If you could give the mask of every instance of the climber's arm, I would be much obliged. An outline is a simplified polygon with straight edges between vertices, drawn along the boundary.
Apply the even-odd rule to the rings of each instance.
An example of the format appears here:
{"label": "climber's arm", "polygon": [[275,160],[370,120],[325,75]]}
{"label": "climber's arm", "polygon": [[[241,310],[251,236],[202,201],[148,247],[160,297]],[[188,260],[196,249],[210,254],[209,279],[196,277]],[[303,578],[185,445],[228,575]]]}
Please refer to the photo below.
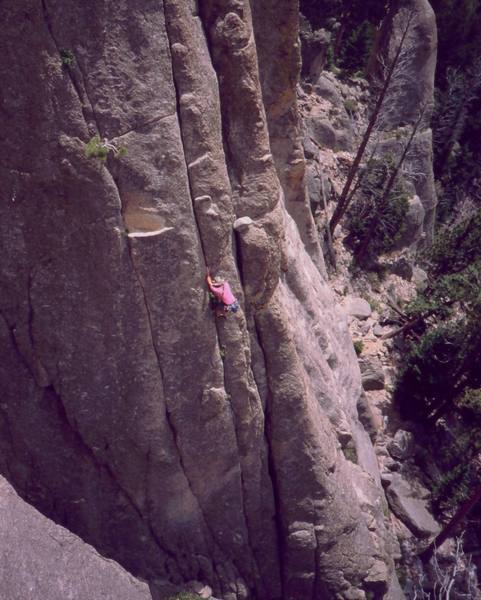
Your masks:
{"label": "climber's arm", "polygon": [[212,291],[213,289],[213,284],[209,269],[208,271],[207,269],[206,277],[206,281],[210,290]]}

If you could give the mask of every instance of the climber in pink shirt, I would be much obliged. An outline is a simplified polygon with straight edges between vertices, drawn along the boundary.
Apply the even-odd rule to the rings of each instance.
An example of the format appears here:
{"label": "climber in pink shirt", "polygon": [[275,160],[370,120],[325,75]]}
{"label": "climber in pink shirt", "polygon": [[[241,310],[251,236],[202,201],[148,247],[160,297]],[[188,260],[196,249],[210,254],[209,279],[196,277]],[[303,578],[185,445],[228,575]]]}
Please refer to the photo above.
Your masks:
{"label": "climber in pink shirt", "polygon": [[216,315],[219,316],[225,316],[225,312],[237,312],[239,309],[239,304],[232,292],[231,288],[228,282],[218,278],[212,279],[208,270],[206,277],[206,280],[210,290],[217,302]]}

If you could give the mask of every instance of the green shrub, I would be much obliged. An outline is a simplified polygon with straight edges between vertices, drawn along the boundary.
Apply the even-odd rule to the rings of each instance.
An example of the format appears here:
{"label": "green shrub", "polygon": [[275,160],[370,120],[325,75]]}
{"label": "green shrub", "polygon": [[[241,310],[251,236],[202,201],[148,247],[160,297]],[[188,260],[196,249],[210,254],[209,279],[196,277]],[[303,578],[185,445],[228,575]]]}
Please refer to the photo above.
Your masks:
{"label": "green shrub", "polygon": [[434,483],[432,491],[434,504],[439,511],[453,510],[468,498],[477,484],[479,476],[476,460],[481,448],[481,428],[477,427],[467,428],[459,421],[454,430],[441,425],[437,427],[437,435],[431,440],[431,452],[435,453],[441,474]]}
{"label": "green shrub", "polygon": [[343,453],[346,459],[352,462],[357,464],[358,458],[356,449],[353,445],[349,445],[343,448],[342,449]]}
{"label": "green shrub", "polygon": [[481,211],[477,211],[471,215],[453,224],[441,228],[435,238],[432,249],[427,257],[430,263],[433,274],[450,274],[459,273],[481,258]]}
{"label": "green shrub", "polygon": [[106,162],[110,150],[104,146],[99,135],[94,135],[85,146],[85,153],[88,158],[94,157]]}
{"label": "green shrub", "polygon": [[61,48],[60,53],[61,62],[63,66],[71,68],[75,66],[75,57],[72,51],[68,49],[62,49]]}
{"label": "green shrub", "polygon": [[431,414],[453,398],[457,381],[455,376],[461,365],[462,359],[459,353],[459,346],[464,336],[464,332],[460,324],[454,324],[447,323],[425,332],[417,342],[412,344],[404,359],[404,365],[395,392],[395,398],[399,403],[402,416],[408,419],[427,420]]}
{"label": "green shrub", "polygon": [[408,196],[400,182],[395,182],[389,194],[384,194],[385,186],[394,167],[392,160],[383,160],[373,159],[368,163],[363,174],[358,194],[347,213],[346,227],[350,230],[345,242],[352,248],[356,263],[365,268],[373,265],[380,254],[393,250],[404,232],[406,223],[406,215],[409,207],[408,202]]}
{"label": "green shrub", "polygon": [[376,27],[366,19],[353,29],[343,45],[339,62],[339,66],[343,69],[351,73],[356,72],[362,72],[363,74],[372,50],[376,33]]}
{"label": "green shrub", "polygon": [[110,142],[106,139],[102,140],[98,134],[93,136],[85,146],[85,153],[88,158],[92,158],[93,157],[98,158],[102,161],[106,161],[111,151],[116,157],[124,157],[127,153],[127,148],[123,147],[117,147],[114,143]]}
{"label": "green shrub", "polygon": [[353,342],[354,349],[356,353],[356,355],[360,356],[364,348],[364,344],[362,340],[357,340]]}
{"label": "green shrub", "polygon": [[347,112],[351,114],[352,114],[356,113],[358,109],[358,105],[355,99],[348,99],[344,101],[344,107]]}
{"label": "green shrub", "polygon": [[457,404],[460,409],[466,415],[468,419],[476,420],[477,421],[481,420],[481,389],[475,389],[469,388],[464,391],[463,396],[459,400]]}

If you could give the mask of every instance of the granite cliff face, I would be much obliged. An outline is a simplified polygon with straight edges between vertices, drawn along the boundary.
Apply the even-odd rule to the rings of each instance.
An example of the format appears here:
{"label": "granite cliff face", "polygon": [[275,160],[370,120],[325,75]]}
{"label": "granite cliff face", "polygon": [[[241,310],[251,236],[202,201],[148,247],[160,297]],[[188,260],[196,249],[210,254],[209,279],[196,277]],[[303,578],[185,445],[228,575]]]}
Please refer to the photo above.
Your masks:
{"label": "granite cliff face", "polygon": [[[345,317],[331,295],[303,184],[305,163],[300,141],[295,92],[299,68],[298,5],[288,0],[207,0],[198,4],[187,0],[120,0],[116,3],[64,0],[4,0],[0,8],[5,33],[0,40],[1,124],[5,139],[0,150],[1,187],[0,342],[1,346],[0,471],[29,502],[135,574],[152,582],[202,580],[223,599],[396,598],[390,537],[383,522],[384,501],[372,444],[357,418],[360,376]],[[204,281],[206,266],[228,278],[243,307],[238,314],[216,320],[210,309]],[[129,151],[122,159],[110,152],[106,162],[85,156],[85,145],[95,135]]]}
{"label": "granite cliff face", "polygon": [[51,522],[33,508],[21,500],[4,478],[0,477],[0,577],[2,598],[10,600],[37,600],[41,598],[48,600],[64,600],[69,597],[78,600],[88,600],[104,598],[115,598],[119,600],[152,600],[148,585],[137,581],[112,561],[104,558],[70,532]]}
{"label": "granite cliff face", "polygon": [[[387,65],[394,60],[400,44],[402,47],[392,82],[381,112],[379,125],[385,139],[380,145],[380,152],[386,154],[401,155],[406,144],[406,139],[415,126],[417,129],[403,168],[405,180],[411,183],[414,192],[418,198],[418,208],[412,205],[412,212],[418,212],[425,240],[430,244],[433,236],[437,195],[435,187],[433,168],[433,145],[431,121],[434,104],[434,85],[437,51],[437,31],[435,14],[428,0],[409,0],[388,11],[380,29],[377,39],[379,54]],[[373,58],[371,67],[373,77],[379,76],[380,67]]]}

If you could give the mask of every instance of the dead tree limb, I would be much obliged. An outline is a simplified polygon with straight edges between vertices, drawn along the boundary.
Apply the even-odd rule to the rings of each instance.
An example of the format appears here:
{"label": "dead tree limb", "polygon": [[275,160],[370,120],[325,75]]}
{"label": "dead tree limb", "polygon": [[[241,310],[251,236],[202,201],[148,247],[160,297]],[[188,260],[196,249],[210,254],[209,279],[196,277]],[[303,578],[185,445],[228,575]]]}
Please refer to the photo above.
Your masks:
{"label": "dead tree limb", "polygon": [[415,319],[406,323],[397,329],[390,332],[381,336],[380,340],[385,340],[393,338],[402,333],[405,333],[413,328],[424,320],[422,316]]}
{"label": "dead tree limb", "polygon": [[331,234],[333,234],[342,217],[343,217],[349,205],[348,198],[352,199],[352,196],[349,197],[349,192],[362,160],[363,156],[380,113],[384,100],[386,96],[403,48],[410,26],[414,11],[410,11],[408,17],[402,36],[395,55],[387,72],[383,86],[377,100],[367,128],[357,152],[353,163],[350,169],[343,189],[337,205],[329,224]]}
{"label": "dead tree limb", "polygon": [[425,550],[422,551],[419,556],[424,560],[429,560],[435,551],[444,541],[450,537],[457,527],[468,515],[471,511],[481,499],[481,482],[480,485],[475,489],[470,497],[464,502],[461,505],[453,517],[449,522],[434,539]]}
{"label": "dead tree limb", "polygon": [[336,257],[333,245],[332,238],[329,226],[328,219],[327,205],[325,192],[324,179],[321,173],[321,192],[323,203],[326,221],[326,240],[328,251],[329,259],[331,264],[335,272],[337,269]]}
{"label": "dead tree limb", "polygon": [[381,205],[388,197],[391,192],[394,185],[396,179],[401,169],[415,137],[423,118],[426,108],[426,103],[421,110],[418,118],[413,126],[409,139],[405,146],[403,151],[395,167],[391,173],[380,201]]}

